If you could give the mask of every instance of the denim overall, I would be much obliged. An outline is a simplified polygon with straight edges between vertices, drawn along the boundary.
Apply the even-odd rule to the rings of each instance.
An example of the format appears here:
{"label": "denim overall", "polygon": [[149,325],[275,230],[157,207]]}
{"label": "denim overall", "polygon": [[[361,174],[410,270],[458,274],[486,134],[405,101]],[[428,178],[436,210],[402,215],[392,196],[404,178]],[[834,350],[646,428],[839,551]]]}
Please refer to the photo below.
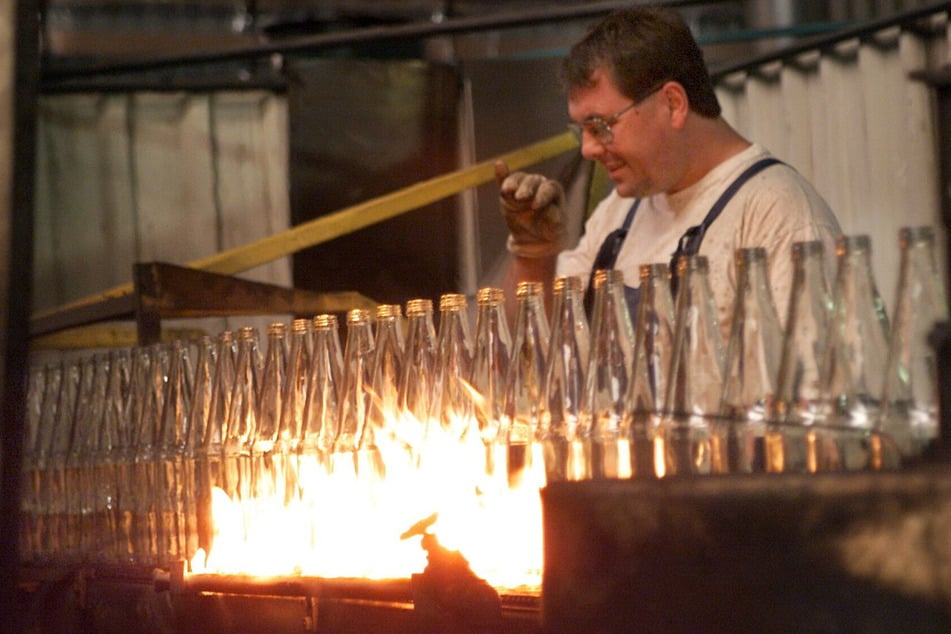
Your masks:
{"label": "denim overall", "polygon": [[[679,255],[695,255],[698,251],[705,232],[740,188],[751,177],[766,167],[782,162],[775,158],[770,157],[759,160],[739,175],[721,195],[700,224],[688,228],[679,240],[670,262],[671,284],[672,292],[676,298],[677,281],[676,264]],[[584,307],[589,320],[592,318],[593,304],[593,282],[595,270],[613,268],[634,217],[642,199],[636,199],[627,213],[621,227],[608,234],[600,247],[593,264],[588,286],[584,296]],[[640,297],[640,288],[625,287],[625,298],[632,322],[636,319],[637,309]]]}

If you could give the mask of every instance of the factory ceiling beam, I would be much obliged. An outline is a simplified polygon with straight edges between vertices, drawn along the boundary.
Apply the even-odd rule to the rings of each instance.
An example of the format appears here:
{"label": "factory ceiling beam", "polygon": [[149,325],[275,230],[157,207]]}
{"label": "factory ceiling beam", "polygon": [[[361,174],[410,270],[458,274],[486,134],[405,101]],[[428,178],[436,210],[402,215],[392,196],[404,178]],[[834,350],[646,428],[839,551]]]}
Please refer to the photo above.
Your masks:
{"label": "factory ceiling beam", "polygon": [[582,4],[568,3],[502,12],[494,15],[447,19],[437,22],[424,22],[360,28],[337,32],[283,38],[279,41],[229,48],[217,51],[201,51],[153,57],[148,59],[107,59],[94,61],[48,60],[42,71],[43,85],[98,76],[135,73],[192,65],[260,59],[278,55],[308,54],[349,46],[385,42],[410,41],[434,37],[521,27],[590,18],[635,4],[660,4],[673,7],[682,7],[711,3],[694,0],[675,0],[660,2],[606,0]]}

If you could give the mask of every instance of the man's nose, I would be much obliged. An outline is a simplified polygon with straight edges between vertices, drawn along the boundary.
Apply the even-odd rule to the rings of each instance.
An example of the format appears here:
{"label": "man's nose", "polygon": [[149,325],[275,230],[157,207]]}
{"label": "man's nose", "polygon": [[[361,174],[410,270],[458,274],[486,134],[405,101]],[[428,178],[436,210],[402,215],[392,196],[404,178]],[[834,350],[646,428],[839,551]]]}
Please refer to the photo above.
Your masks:
{"label": "man's nose", "polygon": [[591,160],[597,160],[604,152],[604,145],[599,142],[596,138],[586,131],[584,131],[581,136],[581,153],[584,158]]}

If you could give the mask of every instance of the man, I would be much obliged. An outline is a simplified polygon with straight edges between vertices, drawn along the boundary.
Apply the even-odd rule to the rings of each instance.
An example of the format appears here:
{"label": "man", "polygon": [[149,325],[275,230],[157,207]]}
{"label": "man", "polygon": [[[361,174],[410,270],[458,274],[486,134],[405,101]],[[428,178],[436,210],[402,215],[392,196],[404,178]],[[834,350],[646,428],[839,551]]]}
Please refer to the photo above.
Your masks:
{"label": "man", "polygon": [[822,239],[829,264],[834,263],[834,241],[840,230],[832,211],[811,185],[791,167],[774,160],[765,149],[746,140],[724,120],[700,49],[678,12],[658,8],[636,7],[610,14],[573,47],[562,64],[561,77],[567,92],[569,117],[580,139],[583,157],[601,162],[616,186],[586,221],[583,235],[575,248],[563,251],[560,207],[564,197],[561,185],[538,174],[509,173],[504,162],[496,165],[503,212],[510,229],[508,248],[513,256],[505,284],[512,289],[519,280],[551,281],[554,275],[581,275],[587,282],[594,268],[616,268],[623,272],[632,314],[637,300],[638,268],[641,263],[669,262],[690,228],[699,227],[685,243],[686,251],[707,256],[710,266],[709,275],[723,332],[728,334],[736,283],[733,259],[736,248],[762,246],[768,250],[771,289],[781,319],[785,320],[792,278],[791,246],[796,241]]}

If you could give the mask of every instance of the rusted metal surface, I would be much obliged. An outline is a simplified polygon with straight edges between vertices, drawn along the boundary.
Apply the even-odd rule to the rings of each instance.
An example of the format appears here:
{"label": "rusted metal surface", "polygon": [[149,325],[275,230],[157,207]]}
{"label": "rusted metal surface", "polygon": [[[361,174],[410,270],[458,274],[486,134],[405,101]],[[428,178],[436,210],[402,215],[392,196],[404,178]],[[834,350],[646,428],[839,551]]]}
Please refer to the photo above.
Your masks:
{"label": "rusted metal surface", "polygon": [[[388,634],[418,634],[451,632],[461,634],[540,634],[540,605],[537,595],[499,596],[494,590],[457,570],[438,565],[437,576],[430,569],[407,579],[382,580],[293,576],[268,578],[239,575],[186,574],[183,561],[170,570],[119,566],[88,565],[67,567],[40,566],[23,569],[19,586],[26,631],[42,634],[83,632],[192,633],[309,633],[362,634],[368,632]],[[479,587],[481,592],[463,591]]]}
{"label": "rusted metal surface", "polygon": [[134,313],[134,299],[131,295],[115,297],[104,297],[96,303],[79,305],[34,316],[30,321],[30,336],[36,336],[50,333],[80,325],[92,324],[113,319],[130,318]]}
{"label": "rusted metal surface", "polygon": [[163,319],[217,316],[287,314],[310,316],[326,312],[345,312],[352,308],[374,308],[374,301],[356,292],[321,293],[248,280],[161,262],[136,263],[133,268],[135,282],[130,293],[113,296],[105,294],[96,301],[69,306],[32,318],[31,337],[51,333],[68,328],[111,320],[136,319],[139,344],[159,342]]}
{"label": "rusted metal surface", "polygon": [[352,308],[374,308],[375,302],[354,292],[320,293],[243,279],[160,262],[134,264],[136,315],[140,344],[158,342],[161,331],[161,319],[173,318],[246,315],[290,314],[308,316],[329,312],[344,312]]}
{"label": "rusted metal surface", "polygon": [[941,466],[896,473],[679,477],[656,481],[618,481],[555,483],[543,490],[545,555],[541,612],[545,633],[576,632],[928,632],[951,631],[951,469]]}
{"label": "rusted metal surface", "polygon": [[326,294],[252,281],[160,262],[135,264],[139,310],[153,312],[165,317],[188,317],[225,316],[241,314],[277,314],[284,313],[312,315],[322,312],[343,312],[351,308],[373,308],[375,303],[354,293],[345,295],[354,305],[339,306]]}

